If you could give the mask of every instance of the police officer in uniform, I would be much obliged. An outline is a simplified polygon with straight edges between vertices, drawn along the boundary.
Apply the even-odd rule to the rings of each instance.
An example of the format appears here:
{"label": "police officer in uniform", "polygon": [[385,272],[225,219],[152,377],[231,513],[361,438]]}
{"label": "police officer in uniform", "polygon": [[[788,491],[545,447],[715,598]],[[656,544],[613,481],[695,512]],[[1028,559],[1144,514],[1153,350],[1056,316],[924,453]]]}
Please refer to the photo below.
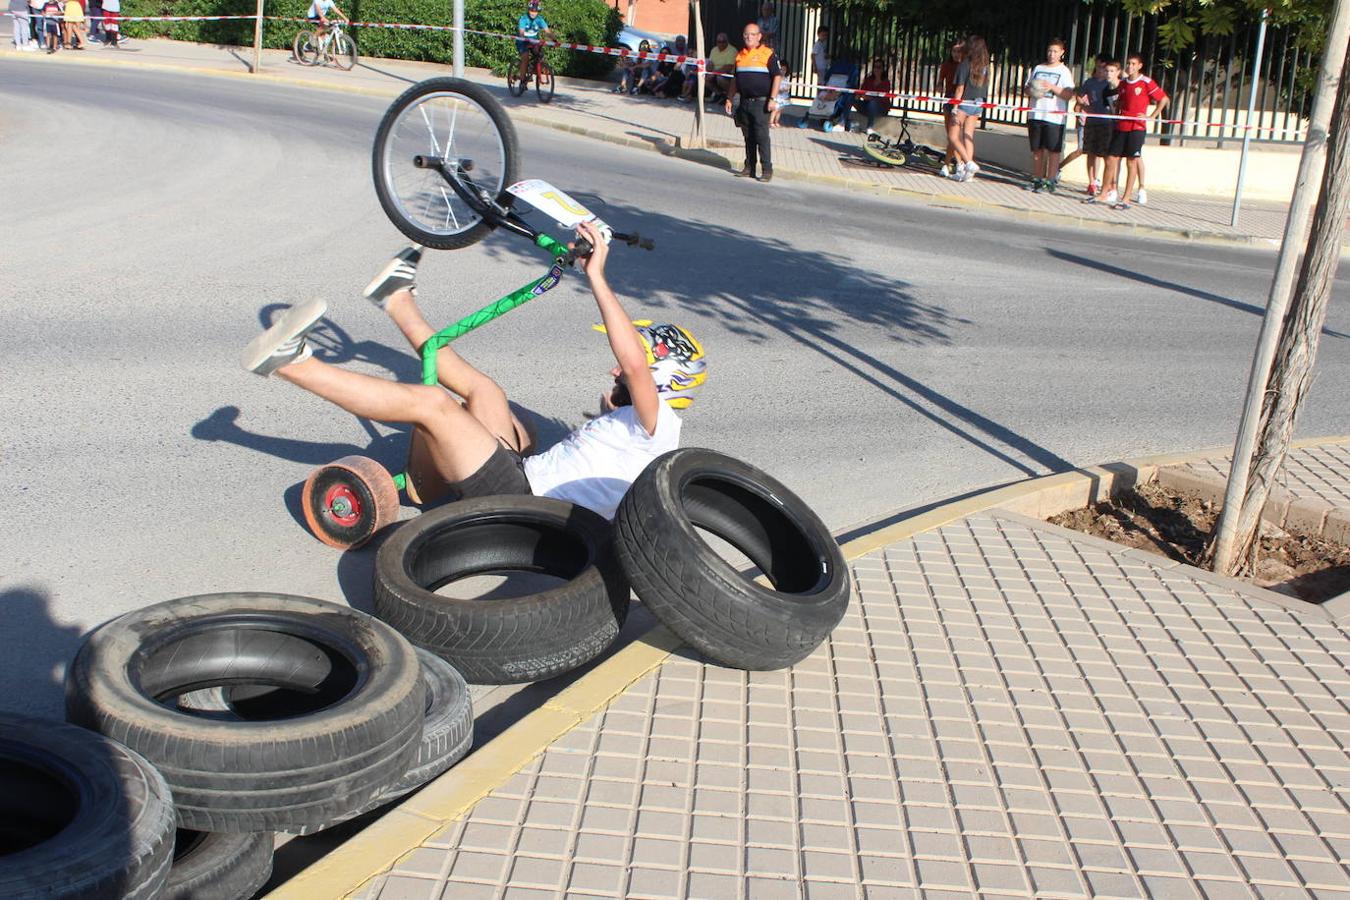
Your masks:
{"label": "police officer in uniform", "polygon": [[760,166],[761,182],[769,182],[772,178],[769,119],[776,106],[775,101],[782,78],[778,58],[772,49],[761,45],[762,35],[758,23],[750,22],[745,26],[743,37],[745,46],[738,53],[735,62],[735,71],[726,102],[726,112],[731,114],[734,101],[739,94],[740,102],[736,114],[736,122],[744,134],[746,158],[744,167],[736,173],[737,177],[754,177],[757,161]]}

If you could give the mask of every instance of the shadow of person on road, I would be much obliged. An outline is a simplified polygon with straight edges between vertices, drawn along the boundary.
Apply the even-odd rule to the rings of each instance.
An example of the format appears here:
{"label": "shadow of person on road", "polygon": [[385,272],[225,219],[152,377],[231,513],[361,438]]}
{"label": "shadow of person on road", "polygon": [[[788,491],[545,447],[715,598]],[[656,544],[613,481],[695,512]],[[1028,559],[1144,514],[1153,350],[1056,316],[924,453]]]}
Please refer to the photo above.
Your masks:
{"label": "shadow of person on road", "polygon": [[[671,277],[670,267],[622,264],[611,277],[622,295],[644,297],[645,308],[631,310],[647,317],[659,314],[662,294],[671,297],[673,306],[707,316],[747,342],[740,352],[749,352],[782,336],[906,406],[939,429],[955,435],[1026,475],[1072,469],[1067,460],[978,410],[957,401],[900,369],[905,347],[953,344],[952,331],[970,322],[914,295],[906,281],[872,272],[808,239],[804,245],[759,235],[699,218],[682,218],[621,203],[610,203],[589,192],[569,191],[618,230],[636,230],[655,239],[659,255],[685,262],[688,272],[715,273],[715,277]],[[854,345],[848,334],[859,325],[873,328],[894,346],[894,354],[876,355]],[[484,243],[485,253],[503,256],[537,258],[524,241],[495,240]],[[558,230],[537,213],[528,217],[536,227]]]}

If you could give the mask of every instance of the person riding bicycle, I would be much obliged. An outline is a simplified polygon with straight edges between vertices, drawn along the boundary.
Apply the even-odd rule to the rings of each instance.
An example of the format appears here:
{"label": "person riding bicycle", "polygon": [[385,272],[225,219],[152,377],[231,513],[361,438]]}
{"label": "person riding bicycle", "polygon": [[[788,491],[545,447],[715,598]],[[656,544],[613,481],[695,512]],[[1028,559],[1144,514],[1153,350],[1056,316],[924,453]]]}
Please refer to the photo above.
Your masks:
{"label": "person riding bicycle", "polygon": [[[675,411],[688,408],[708,372],[702,345],[686,330],[674,325],[630,320],[606,279],[607,240],[593,222],[584,221],[576,229],[595,249],[582,263],[603,323],[595,328],[605,334],[617,364],[609,373],[613,380],[601,397],[601,413],[548,449],[530,457],[530,434],[512,412],[504,389],[448,346],[437,351],[438,385],[404,384],[337,367],[313,357],[305,339],[327,310],[322,299],[294,306],[249,345],[242,360],[244,368],[262,376],[274,374],[364,419],[414,425],[405,489],[415,503],[432,503],[499,494],[534,494],[576,503],[612,519],[625,492],[649,462],[679,446],[681,421]],[[414,290],[421,249],[413,245],[397,254],[365,289],[364,296],[385,311],[416,351],[435,333],[418,308]]]}
{"label": "person riding bicycle", "polygon": [[529,0],[525,14],[518,18],[517,37],[531,40],[517,39],[515,43],[519,56],[519,74],[522,84],[528,79],[531,48],[538,46],[537,40],[551,36],[548,23],[540,13],[540,0]]}
{"label": "person riding bicycle", "polygon": [[322,35],[328,33],[329,20],[328,15],[329,11],[335,12],[340,20],[344,22],[350,21],[338,6],[334,0],[313,0],[306,16],[308,22],[315,28],[318,35]]}

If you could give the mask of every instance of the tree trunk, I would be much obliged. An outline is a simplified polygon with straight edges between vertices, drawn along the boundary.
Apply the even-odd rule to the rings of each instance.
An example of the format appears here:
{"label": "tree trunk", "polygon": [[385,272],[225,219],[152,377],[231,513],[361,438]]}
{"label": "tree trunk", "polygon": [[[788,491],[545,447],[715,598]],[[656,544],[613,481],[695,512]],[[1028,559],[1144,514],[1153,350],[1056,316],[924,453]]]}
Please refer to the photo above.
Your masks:
{"label": "tree trunk", "polygon": [[[706,73],[706,61],[700,64],[693,77],[697,78],[693,129],[687,146],[694,149],[704,149],[706,144],[704,97]],[[701,59],[704,59],[704,34],[701,16],[700,0],[690,0],[694,18],[693,53]]]}
{"label": "tree trunk", "polygon": [[[1261,513],[1287,455],[1299,407],[1312,383],[1314,363],[1337,269],[1347,215],[1350,211],[1350,82],[1343,69],[1337,90],[1327,147],[1327,159],[1306,250],[1288,311],[1283,320],[1257,427],[1256,452],[1249,466],[1247,488],[1235,510],[1224,507],[1220,519],[1236,514],[1235,534],[1228,574],[1242,574],[1250,570],[1256,560]],[[1205,554],[1213,558],[1216,543],[1212,541]],[[1344,66],[1350,67],[1350,50]]]}

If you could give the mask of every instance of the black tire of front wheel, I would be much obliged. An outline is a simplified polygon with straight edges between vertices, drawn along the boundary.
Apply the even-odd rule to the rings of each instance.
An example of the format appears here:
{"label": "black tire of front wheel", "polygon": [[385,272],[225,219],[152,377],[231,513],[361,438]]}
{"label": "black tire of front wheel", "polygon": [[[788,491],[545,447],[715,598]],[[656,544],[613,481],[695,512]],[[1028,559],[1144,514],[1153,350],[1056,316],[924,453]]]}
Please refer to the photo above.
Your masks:
{"label": "black tire of front wheel", "polygon": [[[401,524],[376,555],[375,613],[414,643],[447,660],[472,684],[506,684],[538,681],[565,673],[594,659],[615,640],[625,619],[629,602],[629,588],[613,557],[612,530],[607,520],[591,510],[552,498],[523,495],[477,497],[448,504]],[[467,575],[529,570],[565,579],[563,584],[533,594],[497,599],[464,599],[436,594],[436,588]]]}
{"label": "black tire of front wheel", "polygon": [[541,59],[536,75],[535,82],[537,96],[542,103],[549,103],[553,98],[555,90],[555,80],[553,70],[547,62]]}
{"label": "black tire of front wheel", "polygon": [[208,897],[223,900],[245,900],[252,897],[268,880],[272,871],[274,836],[271,832],[233,834],[198,832],[179,829],[176,834],[173,863],[160,900],[203,900]]}
{"label": "black tire of front wheel", "polygon": [[12,900],[66,898],[116,898],[120,900],[148,900],[159,896],[171,865],[175,831],[172,797],[164,777],[141,756],[121,744],[71,724],[8,713],[0,714],[0,865],[0,896]]}
{"label": "black tire of front wheel", "polygon": [[[615,551],[639,599],[674,633],[712,659],[737,669],[760,670],[784,668],[806,657],[829,635],[845,613],[851,592],[850,575],[838,544],[814,512],[780,482],[753,466],[711,450],[688,448],[669,452],[650,463],[624,495],[615,517]],[[760,585],[736,570],[699,536],[696,526],[718,536],[745,554],[767,575],[772,586]]]}
{"label": "black tire of front wheel", "polygon": [[514,69],[507,72],[507,81],[508,91],[512,97],[521,97],[526,89],[526,81],[520,78]]}
{"label": "black tire of front wheel", "polygon": [[[424,714],[425,692],[414,648],[384,623],[349,607],[305,597],[267,593],[231,593],[180,598],[132,611],[101,626],[86,639],[66,674],[67,719],[103,734],[113,734],[156,766],[171,786],[180,826],[194,831],[258,832],[322,826],[375,799],[403,776],[418,751]],[[278,720],[228,721],[196,715],[169,702],[186,691],[234,684],[279,686],[316,698],[312,711]]]}
{"label": "black tire of front wheel", "polygon": [[462,94],[475,103],[486,113],[500,136],[504,158],[502,188],[496,202],[508,207],[513,197],[504,190],[519,179],[519,143],[513,124],[497,100],[481,86],[462,79],[443,77],[430,79],[414,85],[397,98],[386,112],[377,129],[372,157],[372,169],[376,192],[382,208],[398,230],[415,242],[434,249],[449,250],[467,247],[483,239],[492,229],[486,221],[480,221],[464,231],[451,235],[438,234],[422,228],[401,214],[383,177],[383,151],[385,140],[401,112],[423,95],[441,92]]}
{"label": "black tire of front wheel", "polygon": [[335,38],[333,50],[334,63],[341,71],[350,71],[355,67],[358,57],[355,43],[352,37],[344,32],[340,32]]}

